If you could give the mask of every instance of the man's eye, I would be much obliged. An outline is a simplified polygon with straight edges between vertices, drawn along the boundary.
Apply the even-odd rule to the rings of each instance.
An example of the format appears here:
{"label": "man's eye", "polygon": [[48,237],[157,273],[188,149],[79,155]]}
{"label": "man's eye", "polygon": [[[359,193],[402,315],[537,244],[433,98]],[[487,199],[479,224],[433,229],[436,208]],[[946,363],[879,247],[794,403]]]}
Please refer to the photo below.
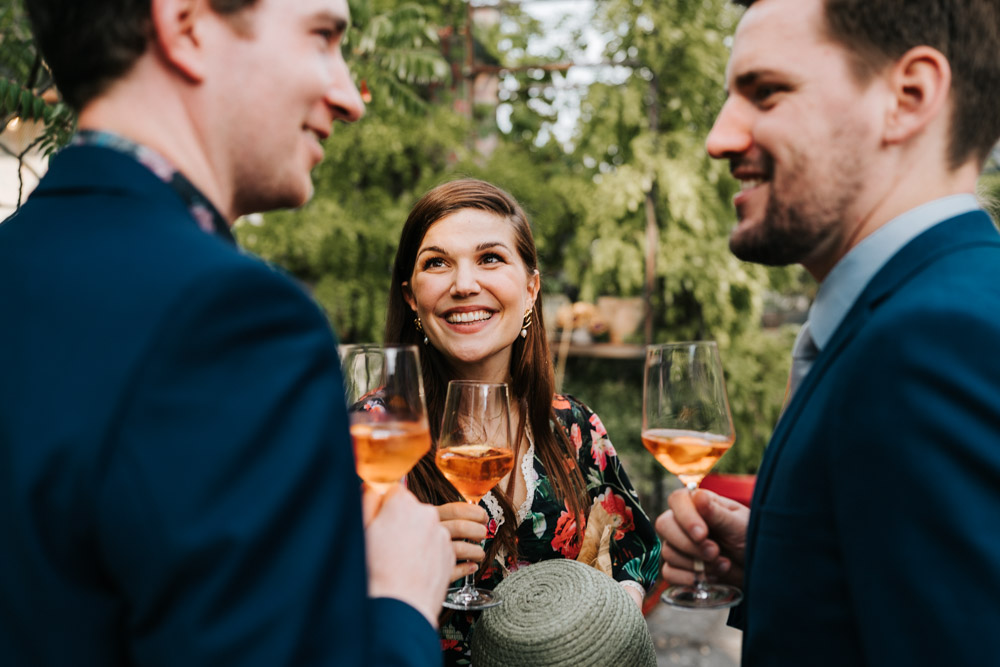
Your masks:
{"label": "man's eye", "polygon": [[335,44],[338,37],[338,33],[331,29],[318,29],[314,32],[328,46]]}
{"label": "man's eye", "polygon": [[784,89],[782,87],[775,85],[759,85],[754,90],[753,99],[760,104],[768,101]]}

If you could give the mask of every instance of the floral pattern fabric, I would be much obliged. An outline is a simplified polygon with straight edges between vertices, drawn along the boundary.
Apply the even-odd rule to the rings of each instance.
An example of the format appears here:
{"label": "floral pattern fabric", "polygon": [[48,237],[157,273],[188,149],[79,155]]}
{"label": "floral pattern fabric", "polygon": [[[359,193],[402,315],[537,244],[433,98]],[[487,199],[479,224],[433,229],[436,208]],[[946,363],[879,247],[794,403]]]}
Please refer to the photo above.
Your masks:
{"label": "floral pattern fabric", "polygon": [[[613,539],[610,552],[614,578],[619,581],[635,581],[647,591],[653,586],[659,570],[660,544],[651,521],[639,504],[638,497],[624,470],[600,418],[586,406],[571,396],[555,395],[553,405],[556,418],[569,435],[577,451],[577,461],[592,501],[600,503],[608,513],[622,518]],[[557,500],[547,473],[536,455],[526,475],[529,497],[522,509],[526,511],[517,528],[518,563],[508,558],[490,565],[480,586],[491,589],[499,583],[505,574],[527,565],[554,558],[576,558],[580,550],[576,535],[576,520],[566,503]],[[441,634],[445,665],[470,665],[469,637],[479,612],[446,612],[441,624]],[[487,550],[501,520],[497,506],[484,499],[483,505],[490,514],[487,539],[483,545]]]}

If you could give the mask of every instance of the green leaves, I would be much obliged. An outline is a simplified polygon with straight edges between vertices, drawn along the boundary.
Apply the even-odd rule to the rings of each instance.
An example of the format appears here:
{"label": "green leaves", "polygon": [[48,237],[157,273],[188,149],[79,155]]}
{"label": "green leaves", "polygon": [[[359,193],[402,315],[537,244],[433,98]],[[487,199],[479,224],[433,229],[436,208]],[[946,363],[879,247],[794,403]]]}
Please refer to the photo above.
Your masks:
{"label": "green leaves", "polygon": [[354,76],[370,91],[371,99],[369,103],[374,111],[399,106],[408,113],[419,113],[425,111],[425,100],[419,88],[444,81],[449,72],[448,62],[442,57],[437,31],[431,23],[425,10],[420,4],[406,2],[377,14],[365,3],[351,2],[352,14],[355,25],[347,36],[345,47]]}

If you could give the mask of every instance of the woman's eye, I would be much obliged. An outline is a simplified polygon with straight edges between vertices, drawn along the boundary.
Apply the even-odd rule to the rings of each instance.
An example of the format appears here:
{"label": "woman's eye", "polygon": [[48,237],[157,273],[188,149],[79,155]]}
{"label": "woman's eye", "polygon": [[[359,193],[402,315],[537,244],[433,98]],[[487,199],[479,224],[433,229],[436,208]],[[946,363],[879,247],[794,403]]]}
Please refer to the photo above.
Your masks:
{"label": "woman's eye", "polygon": [[443,266],[444,263],[442,258],[438,257],[432,257],[425,260],[421,265],[423,270],[426,270]]}
{"label": "woman's eye", "polygon": [[482,257],[481,261],[488,264],[499,263],[504,263],[504,258],[500,255],[496,253],[487,253]]}

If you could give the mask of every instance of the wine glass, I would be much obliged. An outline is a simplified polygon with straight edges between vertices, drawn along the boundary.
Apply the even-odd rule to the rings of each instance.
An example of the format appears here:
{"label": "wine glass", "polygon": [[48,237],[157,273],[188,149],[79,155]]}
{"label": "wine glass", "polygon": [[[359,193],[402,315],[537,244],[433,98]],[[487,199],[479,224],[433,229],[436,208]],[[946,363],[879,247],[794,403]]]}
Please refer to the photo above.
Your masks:
{"label": "wine glass", "polygon": [[344,345],[340,350],[352,440],[354,445],[357,473],[371,488],[383,494],[400,481],[431,447],[431,441],[423,388],[418,348],[414,346]]}
{"label": "wine glass", "polygon": [[[690,492],[694,491],[704,477],[733,444],[735,437],[718,349],[715,341],[698,341],[647,346],[646,354],[643,399],[642,442],[660,464],[680,479]],[[697,558],[694,562],[695,584],[690,586],[671,586],[661,598],[673,606],[701,609],[715,609],[735,606],[743,597],[737,587],[706,581],[703,561]]]}
{"label": "wine glass", "polygon": [[[513,469],[514,455],[510,424],[510,409],[507,385],[466,381],[450,381],[447,389],[442,426],[435,459],[439,469],[468,503],[476,504],[506,475]],[[464,610],[484,609],[500,604],[500,598],[495,592],[474,587],[473,574],[468,574],[462,587],[450,589],[443,604],[448,608]]]}

